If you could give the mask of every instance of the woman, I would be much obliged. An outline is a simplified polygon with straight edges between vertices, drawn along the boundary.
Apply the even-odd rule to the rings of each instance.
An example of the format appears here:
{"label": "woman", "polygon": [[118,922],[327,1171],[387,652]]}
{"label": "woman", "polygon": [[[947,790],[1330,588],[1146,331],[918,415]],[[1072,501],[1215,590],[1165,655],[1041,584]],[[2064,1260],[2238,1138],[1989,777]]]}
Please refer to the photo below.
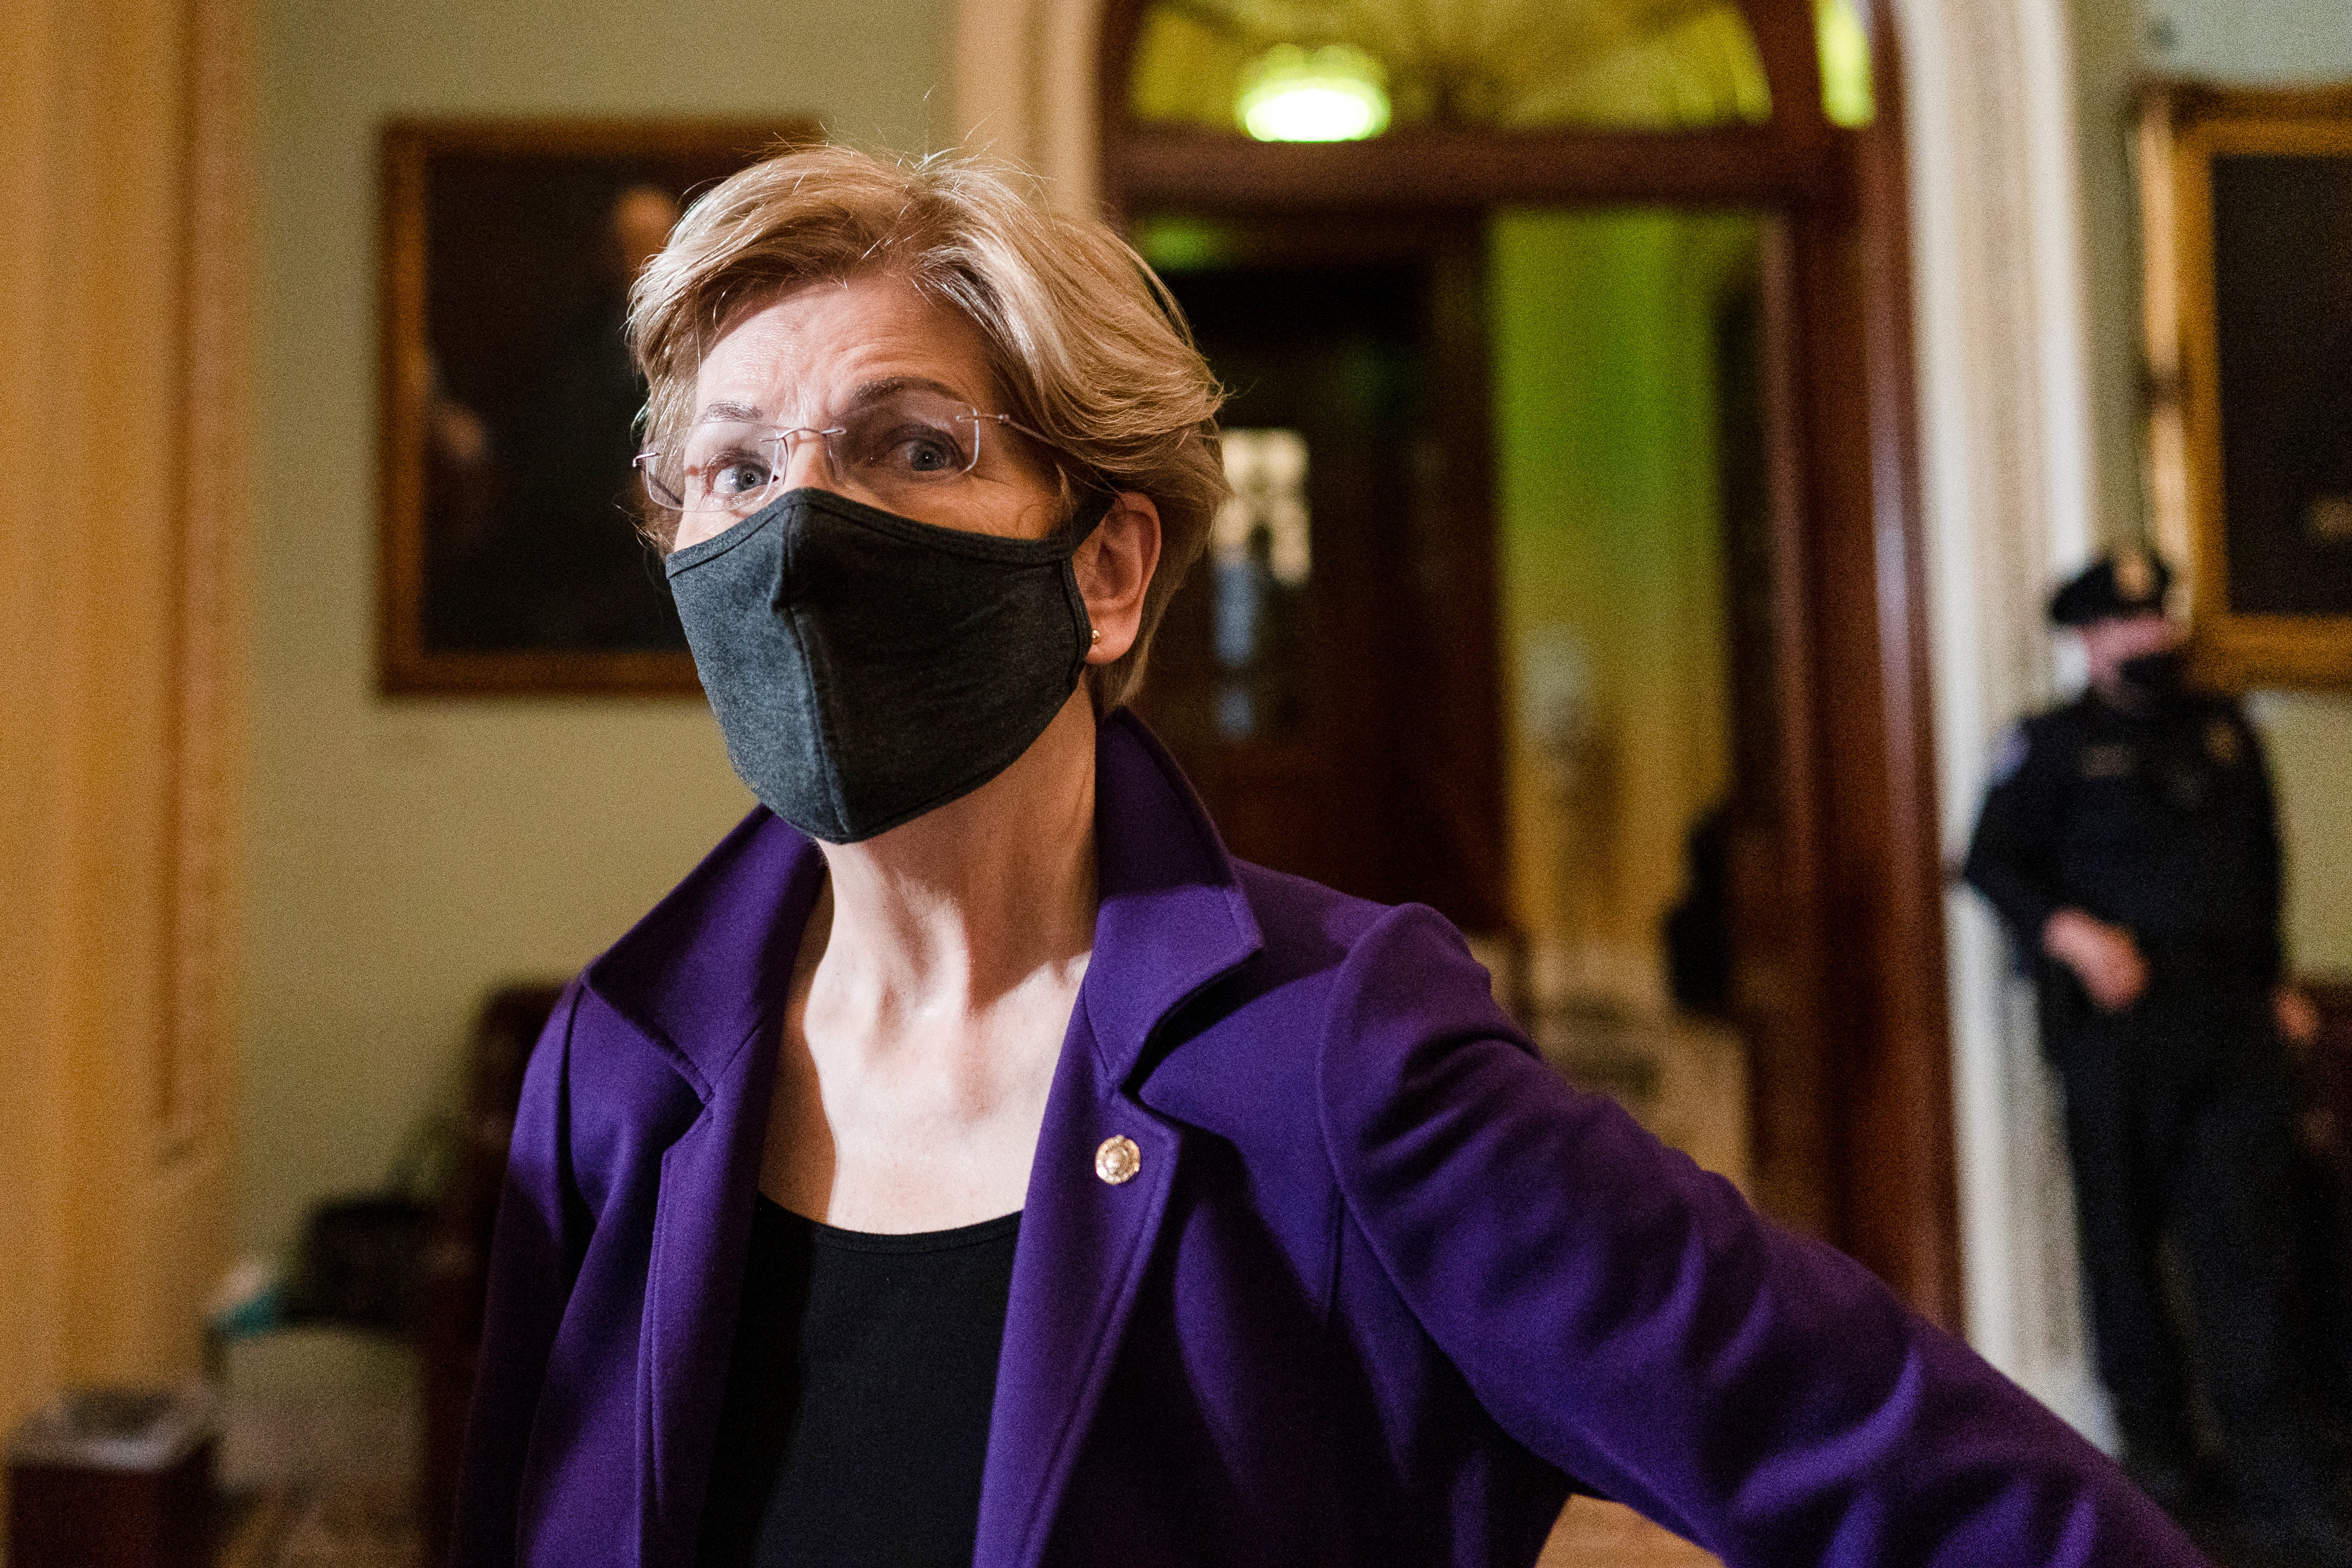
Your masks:
{"label": "woman", "polygon": [[1507,1020],[1454,931],[1425,909],[1377,907],[1229,858],[1173,764],[1122,705],[1220,496],[1213,383],[1145,267],[1101,226],[1051,217],[988,172],[949,162],[903,169],[829,149],[782,155],[702,198],[636,287],[632,338],[652,390],[646,486],[672,528],[668,575],[734,764],[762,803],[679,888],[573,984],[532,1060],[501,1218],[457,1554],[463,1563],[1527,1564],[1574,1483],[1626,1501],[1737,1563],[2192,1563],[2166,1520],[2063,1425],[1835,1252],[1767,1226],[1729,1188],[1548,1071]]}

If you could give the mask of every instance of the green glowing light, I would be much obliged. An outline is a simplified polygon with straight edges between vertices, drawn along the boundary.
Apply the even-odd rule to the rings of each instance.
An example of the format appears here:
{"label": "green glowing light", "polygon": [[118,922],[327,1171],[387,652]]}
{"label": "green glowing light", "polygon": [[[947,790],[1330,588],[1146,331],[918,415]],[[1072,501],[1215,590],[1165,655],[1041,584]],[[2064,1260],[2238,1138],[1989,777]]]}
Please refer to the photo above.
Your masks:
{"label": "green glowing light", "polygon": [[1855,130],[1871,124],[1875,116],[1869,40],[1853,0],[1815,0],[1817,36],[1825,116],[1835,125]]}
{"label": "green glowing light", "polygon": [[1309,52],[1293,45],[1280,45],[1245,69],[1235,108],[1241,125],[1252,137],[1264,141],[1325,142],[1361,140],[1379,135],[1390,123],[1390,105],[1379,63],[1363,51],[1346,45],[1332,45]]}

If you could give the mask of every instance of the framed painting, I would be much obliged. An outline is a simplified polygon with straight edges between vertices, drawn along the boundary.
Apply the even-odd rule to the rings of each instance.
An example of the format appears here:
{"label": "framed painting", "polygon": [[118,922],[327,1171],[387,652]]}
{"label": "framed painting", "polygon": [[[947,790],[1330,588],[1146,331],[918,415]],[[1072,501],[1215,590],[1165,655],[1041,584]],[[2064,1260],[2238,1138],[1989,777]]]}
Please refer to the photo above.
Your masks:
{"label": "framed painting", "polygon": [[386,695],[694,693],[698,682],[656,553],[639,535],[640,500],[631,465],[644,393],[622,338],[627,286],[696,193],[784,144],[816,139],[811,120],[394,120],[383,131],[380,336],[378,669]]}
{"label": "framed painting", "polygon": [[2149,481],[2159,545],[2184,569],[2196,665],[2203,678],[2221,686],[2352,686],[2352,89],[2226,89],[2164,83],[2144,95],[2138,140],[2145,244],[2147,340],[2150,372]]}

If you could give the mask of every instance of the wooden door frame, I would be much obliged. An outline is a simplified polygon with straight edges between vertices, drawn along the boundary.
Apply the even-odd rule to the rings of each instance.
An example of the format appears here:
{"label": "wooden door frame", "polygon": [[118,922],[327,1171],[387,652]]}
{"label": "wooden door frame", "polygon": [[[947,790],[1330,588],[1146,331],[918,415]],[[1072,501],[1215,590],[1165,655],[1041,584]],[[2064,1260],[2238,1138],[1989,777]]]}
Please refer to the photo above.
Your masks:
{"label": "wooden door frame", "polygon": [[1685,132],[1500,131],[1416,126],[1358,144],[1266,145],[1202,129],[1137,126],[1127,113],[1126,84],[1148,0],[1105,0],[1098,37],[1099,190],[1113,214],[1155,205],[1239,214],[1462,212],[1507,204],[1648,203],[1752,207],[1776,215],[1767,250],[1766,369],[1770,409],[1784,750],[1789,898],[1814,936],[1785,981],[1804,1028],[1756,1063],[1756,1193],[1768,1210],[1851,1251],[1931,1319],[1958,1331],[1963,1310],[1916,417],[1900,68],[1891,0],[1869,0],[1876,118],[1861,131],[1836,129],[1824,119],[1810,0],[1744,0],[1776,110],[1769,123]]}
{"label": "wooden door frame", "polygon": [[[1300,216],[1280,214],[1219,214],[1220,267],[1316,270],[1364,267],[1405,269],[1420,277],[1419,329],[1429,385],[1454,390],[1426,413],[1445,465],[1436,482],[1372,526],[1403,525],[1384,540],[1385,556],[1340,551],[1341,562],[1380,560],[1390,588],[1377,612],[1357,605],[1384,625],[1376,648],[1330,642],[1314,651],[1311,709],[1326,716],[1357,709],[1340,727],[1384,731],[1381,794],[1429,809],[1362,815],[1362,881],[1293,861],[1278,865],[1370,897],[1430,904],[1472,936],[1512,943],[1507,913],[1507,800],[1500,760],[1504,736],[1499,635],[1491,613],[1497,601],[1490,413],[1486,401],[1485,227],[1471,214],[1417,214],[1409,221],[1347,214]],[[1320,745],[1310,734],[1270,744],[1244,740],[1207,748],[1164,725],[1160,731],[1214,810],[1223,790],[1246,779],[1276,789],[1295,779],[1298,750]],[[1316,591],[1327,613],[1363,588],[1335,578]],[[1157,674],[1138,700],[1145,717],[1159,726]],[[1247,855],[1248,828],[1220,814],[1220,826]],[[1173,601],[1152,659],[1160,672],[1176,612]],[[1454,762],[1462,755],[1492,756],[1495,768],[1465,770]],[[1486,616],[1454,612],[1455,601],[1486,607]],[[1186,288],[1181,272],[1170,275],[1181,302]],[[1322,581],[1328,556],[1318,553],[1315,574]]]}

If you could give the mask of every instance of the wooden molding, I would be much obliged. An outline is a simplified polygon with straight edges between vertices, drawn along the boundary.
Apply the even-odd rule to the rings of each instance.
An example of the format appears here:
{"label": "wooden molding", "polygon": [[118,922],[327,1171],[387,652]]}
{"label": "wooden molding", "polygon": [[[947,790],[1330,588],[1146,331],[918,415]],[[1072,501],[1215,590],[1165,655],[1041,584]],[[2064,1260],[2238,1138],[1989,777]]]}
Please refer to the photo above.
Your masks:
{"label": "wooden molding", "polygon": [[1401,129],[1375,141],[1318,145],[1277,145],[1199,130],[1129,127],[1111,142],[1105,183],[1131,211],[1212,198],[1221,210],[1237,212],[1391,211],[1409,207],[1472,212],[1506,204],[1570,202],[1787,203],[1833,199],[1843,192],[1848,163],[1837,141],[1810,140],[1795,145],[1767,127],[1741,126],[1685,131],[1611,132],[1591,131],[1509,131],[1434,127]]}
{"label": "wooden molding", "polygon": [[18,395],[0,395],[11,449],[41,453],[70,484],[28,549],[0,553],[17,638],[0,721],[0,775],[12,804],[0,957],[22,987],[8,1040],[9,1101],[0,1111],[0,1160],[12,1220],[0,1256],[0,1425],[64,1385],[98,1378],[174,1380],[198,1369],[203,1305],[226,1263],[232,1225],[245,618],[241,583],[248,497],[253,48],[250,0],[132,0],[102,14],[59,0],[33,0],[12,14],[23,67],[0,93],[0,166],[23,268],[11,276],[0,350]]}
{"label": "wooden molding", "polygon": [[245,732],[241,674],[247,626],[242,588],[249,487],[251,394],[249,364],[253,193],[247,144],[250,113],[248,19],[242,5],[214,1],[194,6],[185,92],[185,176],[182,193],[183,418],[175,687],[172,713],[172,810],[167,968],[170,998],[154,1074],[156,1124],[166,1157],[185,1157],[209,1124],[225,1120],[235,1074],[230,1038],[236,1014],[236,858],[242,804],[239,767]]}

